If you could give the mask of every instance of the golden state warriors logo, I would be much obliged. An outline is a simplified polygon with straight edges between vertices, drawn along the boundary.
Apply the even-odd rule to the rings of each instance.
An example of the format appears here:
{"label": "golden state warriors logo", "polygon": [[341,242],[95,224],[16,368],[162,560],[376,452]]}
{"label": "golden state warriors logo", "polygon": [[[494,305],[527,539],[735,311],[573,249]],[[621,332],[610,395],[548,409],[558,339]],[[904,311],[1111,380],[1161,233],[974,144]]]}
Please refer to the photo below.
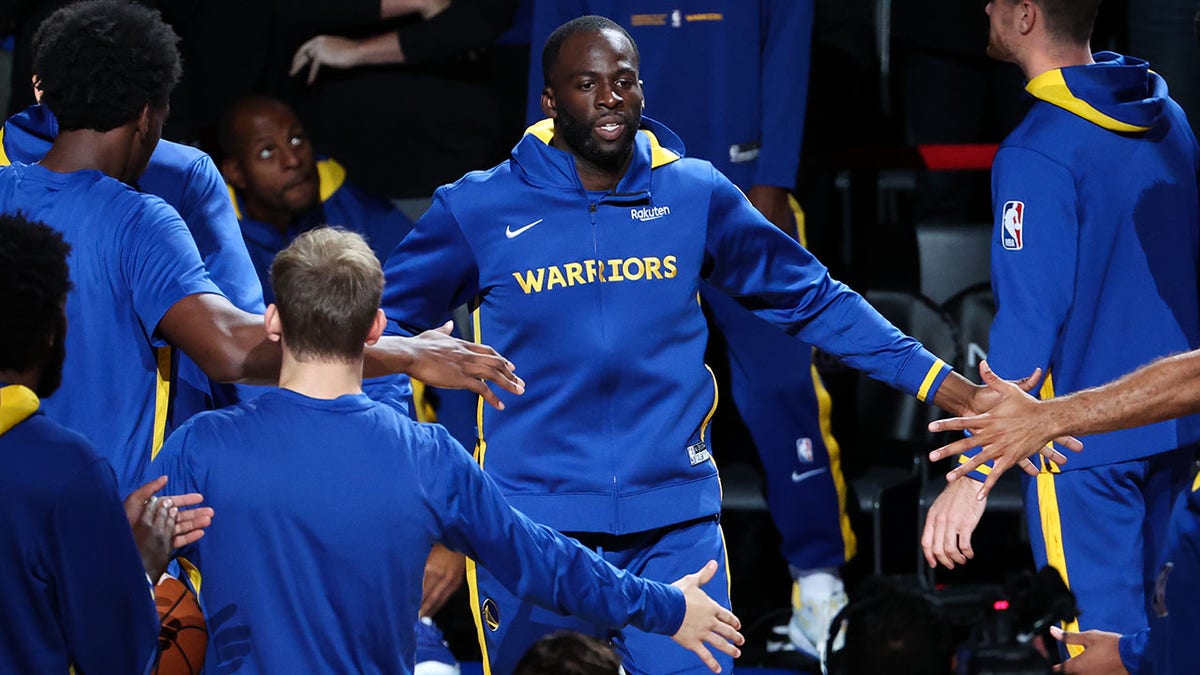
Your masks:
{"label": "golden state warriors logo", "polygon": [[482,618],[490,630],[494,631],[498,629],[500,625],[500,615],[496,603],[490,598],[486,598],[482,605]]}

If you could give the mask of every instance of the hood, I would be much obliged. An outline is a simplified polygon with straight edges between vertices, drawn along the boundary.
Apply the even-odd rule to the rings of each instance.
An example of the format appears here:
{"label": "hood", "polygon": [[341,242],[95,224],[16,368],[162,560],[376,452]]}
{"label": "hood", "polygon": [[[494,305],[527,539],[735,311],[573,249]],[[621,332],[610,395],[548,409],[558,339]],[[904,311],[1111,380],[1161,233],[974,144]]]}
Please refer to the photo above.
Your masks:
{"label": "hood", "polygon": [[39,399],[32,390],[20,385],[0,386],[0,436],[5,433],[30,416],[38,410],[40,403]]}
{"label": "hood", "polygon": [[[554,133],[553,120],[545,119],[526,129],[525,135],[513,150],[512,159],[528,183],[539,186],[582,190],[572,155],[549,145]],[[631,194],[649,192],[650,171],[678,160],[685,155],[683,143],[676,134],[659,122],[643,115],[638,133],[635,138],[634,157],[625,175],[614,190],[614,194]]]}
{"label": "hood", "polygon": [[1166,101],[1168,94],[1166,82],[1149,68],[1147,61],[1110,52],[1100,52],[1093,55],[1096,63],[1055,69],[1039,75],[1028,82],[1026,89],[1032,96],[1070,112],[1111,131],[1126,133],[1139,133],[1147,131],[1159,123],[1166,109]]}
{"label": "hood", "polygon": [[57,120],[47,107],[40,105],[34,105],[11,117],[6,121],[0,134],[0,161],[6,165],[14,162],[31,163],[38,161],[46,154],[58,132]]}

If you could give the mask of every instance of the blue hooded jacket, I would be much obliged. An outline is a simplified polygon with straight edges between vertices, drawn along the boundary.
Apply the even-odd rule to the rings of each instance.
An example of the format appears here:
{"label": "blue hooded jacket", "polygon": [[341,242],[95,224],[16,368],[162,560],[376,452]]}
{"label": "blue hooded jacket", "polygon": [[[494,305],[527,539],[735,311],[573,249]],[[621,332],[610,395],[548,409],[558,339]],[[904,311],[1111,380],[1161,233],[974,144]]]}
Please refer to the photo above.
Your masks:
{"label": "blue hooded jacket", "polygon": [[673,524],[720,512],[720,487],[708,444],[707,427],[718,401],[714,379],[703,362],[708,330],[696,296],[702,278],[782,329],[907,392],[931,399],[950,368],[888,323],[857,294],[832,278],[813,256],[763,218],[738,189],[707,162],[684,157],[681,141],[662,125],[643,116],[629,168],[614,190],[601,194],[586,192],[577,174],[574,157],[548,144],[554,132],[550,119],[533,126],[515,148],[511,159],[486,172],[474,172],[435,193],[433,205],[388,259],[383,307],[390,320],[411,331],[439,325],[450,309],[467,301],[474,310],[475,336],[512,360],[528,385],[524,396],[501,395],[505,411],[479,406],[477,458],[517,509],[562,531],[630,533]]}

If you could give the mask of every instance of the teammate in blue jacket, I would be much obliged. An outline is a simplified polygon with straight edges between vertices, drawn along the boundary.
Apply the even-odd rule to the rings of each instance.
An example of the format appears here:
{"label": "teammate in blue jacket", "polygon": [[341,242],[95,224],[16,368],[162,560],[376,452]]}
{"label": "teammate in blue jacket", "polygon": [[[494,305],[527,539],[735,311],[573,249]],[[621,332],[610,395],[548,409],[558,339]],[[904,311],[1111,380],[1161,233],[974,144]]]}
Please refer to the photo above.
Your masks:
{"label": "teammate in blue jacket", "polygon": [[[154,348],[171,344],[190,355],[212,379],[274,381],[279,368],[279,347],[265,338],[259,317],[236,308],[213,283],[181,218],[166,202],[131,188],[144,170],[160,136],[169,93],[180,72],[176,37],[155,12],[130,3],[102,0],[65,6],[44,22],[36,40],[35,61],[44,103],[58,119],[59,133],[39,164],[16,164],[0,169],[0,213],[23,213],[60,231],[73,249],[71,276],[74,286],[65,306],[70,324],[63,387],[43,404],[50,416],[85,435],[114,467],[122,494],[132,490],[161,443],[165,427],[167,374]],[[519,391],[521,386],[505,361],[489,349],[454,341],[439,332],[414,341],[382,343],[369,354],[373,376],[404,370],[434,384],[471,388],[498,403],[480,377]]]}
{"label": "teammate in blue jacket", "polygon": [[[767,221],[710,163],[683,157],[679,139],[665,126],[643,117],[636,47],[623,28],[606,19],[589,15],[565,24],[548,39],[542,55],[548,82],[541,102],[550,119],[529,129],[507,161],[486,172],[474,172],[435,193],[434,203],[388,260],[384,308],[389,318],[410,331],[438,324],[454,306],[472,303],[476,337],[520,355],[530,388],[498,415],[480,407],[476,457],[514,505],[538,521],[576,537],[620,566],[650,578],[671,579],[700,560],[725,558],[719,525],[720,487],[706,428],[717,402],[713,378],[703,362],[707,332],[696,296],[702,279],[753,308],[759,316],[905,391],[949,409],[973,408],[977,389],[915,341],[899,332],[850,289],[832,279],[810,253]],[[487,669],[508,673],[529,644],[562,627],[608,636],[605,629],[530,609],[500,585],[484,564],[467,570]],[[689,655],[644,632],[628,628],[613,636],[627,670],[640,673],[687,672]]]}
{"label": "teammate in blue jacket", "polygon": [[[441,426],[419,424],[361,393],[363,347],[378,340],[387,322],[379,306],[384,281],[380,264],[360,236],[324,227],[304,234],[274,260],[271,277],[276,299],[265,315],[267,331],[284,348],[279,389],[233,408],[197,415],[172,436],[147,475],[167,474],[173,484],[204,489],[222,515],[222,523],[187,553],[204,575],[203,596],[211,620],[242,639],[237,649],[224,649],[220,631],[209,640],[208,667],[231,672],[412,672],[414,646],[412,626],[420,603],[425,551],[440,541],[477,559],[518,596],[558,613],[575,613],[594,623],[614,627],[628,624],[672,637],[720,673],[705,644],[733,657],[739,653],[738,619],[699,590],[716,572],[715,560],[677,582],[674,588],[619,571],[576,542],[534,523],[508,505],[495,485]],[[489,605],[489,620],[504,621],[504,609]]]}
{"label": "teammate in blue jacket", "polygon": [[82,436],[62,426],[40,411],[40,398],[51,395],[61,382],[67,325],[63,308],[70,285],[67,262],[69,247],[58,232],[19,216],[0,215],[0,309],[6,325],[0,339],[0,543],[0,671],[8,673],[84,672],[93,673],[143,673],[157,652],[158,623],[146,575],[165,567],[175,523],[173,509],[142,505],[149,493],[139,494],[133,508],[152,519],[150,535],[139,542],[148,565],[144,568],[119,497],[113,470]]}
{"label": "teammate in blue jacket", "polygon": [[[1101,384],[1164,355],[1194,349],[1200,342],[1200,319],[1196,284],[1200,243],[1200,198],[1196,189],[1200,150],[1182,111],[1168,96],[1166,83],[1141,60],[1108,52],[1090,53],[1089,41],[1098,1],[995,0],[988,5],[991,24],[989,55],[1019,64],[1028,79],[1027,90],[1036,100],[1025,119],[1002,144],[993,166],[994,237],[992,247],[992,276],[998,311],[990,335],[989,364],[1002,377],[1039,367],[1048,373],[1040,394],[1046,398]],[[1188,417],[1135,429],[1086,437],[1087,450],[1061,469],[1049,466],[1025,484],[1025,506],[1036,563],[1057,568],[1075,594],[1083,614],[1071,630],[1095,625],[1134,635],[1149,625],[1145,588],[1153,586],[1171,505],[1190,480],[1194,443],[1200,439],[1200,419]],[[930,564],[964,564],[971,553],[970,536],[987,502],[976,499],[980,483],[969,480],[952,482],[931,509],[922,541]],[[1121,657],[1128,671],[1137,673],[1142,650],[1139,639],[1122,640]],[[979,464],[964,457],[958,475]],[[985,464],[973,475],[983,481],[990,470]],[[1093,526],[1072,525],[1083,513]],[[1076,657],[1083,648],[1069,644],[1069,654]]]}
{"label": "teammate in blue jacket", "polygon": [[272,259],[299,234],[323,225],[333,225],[361,234],[382,261],[413,226],[406,216],[388,202],[367,194],[347,180],[345,168],[332,158],[317,159],[313,146],[302,125],[290,106],[274,98],[259,95],[238,100],[226,113],[221,128],[222,160],[221,171],[229,185],[242,235],[261,284],[266,302],[273,302],[268,276]]}
{"label": "teammate in blue jacket", "polygon": [[[640,73],[650,113],[675,131],[687,146],[687,155],[709,161],[747,195],[748,200],[776,226],[805,244],[804,217],[790,191],[796,181],[807,100],[814,13],[813,0],[698,0],[548,0],[533,3],[531,42],[540,45],[555,28],[570,19],[587,14],[603,15],[622,25],[639,45]],[[812,347],[787,336],[708,284],[700,285],[711,327],[720,337],[729,376],[723,382],[763,464],[768,508],[782,539],[780,548],[793,576],[793,614],[786,627],[794,648],[814,656],[822,653],[831,620],[847,602],[838,568],[856,554],[857,542],[845,509],[847,490],[841,470],[840,448],[831,431],[832,402],[812,364]],[[541,94],[545,84],[539,59],[530,59],[529,123],[542,119]]]}

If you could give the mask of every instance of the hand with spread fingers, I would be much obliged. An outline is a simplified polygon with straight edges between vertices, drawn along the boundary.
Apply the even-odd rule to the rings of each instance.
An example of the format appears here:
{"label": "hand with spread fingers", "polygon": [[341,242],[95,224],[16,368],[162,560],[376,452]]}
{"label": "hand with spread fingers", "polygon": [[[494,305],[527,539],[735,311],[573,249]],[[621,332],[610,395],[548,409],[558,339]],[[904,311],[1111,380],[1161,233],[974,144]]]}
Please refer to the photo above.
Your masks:
{"label": "hand with spread fingers", "polygon": [[[384,338],[376,344],[381,348],[396,348],[408,362],[408,366],[402,371],[430,386],[452,389],[467,389],[483,397],[485,401],[497,409],[504,410],[504,405],[486,382],[491,382],[514,394],[524,394],[525,382],[514,374],[515,366],[489,346],[469,342],[449,336],[454,323],[448,322],[441,327],[423,332],[412,338]],[[367,352],[368,360],[380,355]],[[396,372],[396,368],[386,369],[382,372]]]}
{"label": "hand with spread fingers", "polygon": [[293,57],[289,72],[291,77],[308,68],[306,82],[312,84],[322,66],[341,69],[351,68],[360,65],[361,61],[359,54],[361,49],[360,41],[353,39],[331,35],[318,35],[304,42],[296,52]]}
{"label": "hand with spread fingers", "polygon": [[935,461],[979,447],[983,451],[947,474],[947,481],[955,482],[989,460],[995,460],[990,473],[978,492],[978,497],[983,500],[1003,472],[1017,464],[1028,474],[1037,476],[1038,468],[1030,458],[1039,453],[1047,460],[1060,465],[1067,461],[1067,457],[1053,447],[1050,441],[1076,452],[1082,450],[1082,443],[1073,437],[1059,434],[1049,416],[1040,414],[1040,402],[1027,393],[1040,381],[1040,369],[1025,379],[1012,382],[1000,379],[983,360],[980,364],[980,372],[986,386],[977,392],[969,406],[974,415],[940,420],[930,424],[929,429],[934,432],[961,430],[970,431],[972,435],[939,448],[930,454],[930,460]]}
{"label": "hand with spread fingers", "polygon": [[718,569],[718,562],[711,560],[696,573],[684,577],[671,584],[683,591],[687,607],[683,624],[672,637],[680,645],[696,653],[713,672],[720,673],[722,668],[712,655],[705,643],[736,659],[742,654],[738,646],[744,644],[744,638],[739,631],[741,622],[733,613],[710,598],[700,587],[713,578]]}
{"label": "hand with spread fingers", "polygon": [[1080,655],[1070,658],[1065,662],[1054,666],[1053,672],[1080,675],[1129,675],[1119,654],[1119,641],[1121,636],[1116,633],[1097,630],[1091,630],[1080,633],[1064,631],[1056,625],[1050,628],[1051,636],[1065,644],[1083,646],[1084,650]]}
{"label": "hand with spread fingers", "polygon": [[124,506],[143,565],[150,578],[157,579],[162,575],[175,549],[197,541],[204,535],[204,529],[212,523],[213,508],[183,508],[196,506],[204,501],[202,495],[194,493],[159,498],[154,494],[167,485],[167,477],[163,476],[141,486],[125,499]]}

